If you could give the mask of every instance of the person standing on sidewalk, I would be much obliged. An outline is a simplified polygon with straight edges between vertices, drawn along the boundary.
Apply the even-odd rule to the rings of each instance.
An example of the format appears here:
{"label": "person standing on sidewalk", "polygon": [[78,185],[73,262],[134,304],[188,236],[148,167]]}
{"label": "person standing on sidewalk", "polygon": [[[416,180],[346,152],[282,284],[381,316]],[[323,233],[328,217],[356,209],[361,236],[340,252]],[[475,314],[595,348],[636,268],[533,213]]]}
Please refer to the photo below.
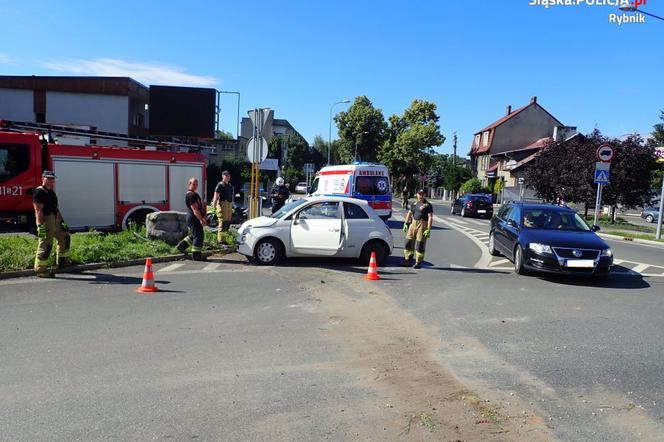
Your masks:
{"label": "person standing on sidewalk", "polygon": [[[433,206],[425,199],[425,190],[421,189],[417,191],[417,201],[412,204],[406,215],[402,230],[406,233],[406,240],[404,248],[404,266],[412,266],[417,269],[421,267],[421,264],[424,260],[426,242],[430,235],[433,219]],[[415,255],[415,263],[413,266],[413,255]]]}
{"label": "person standing on sidewalk", "polygon": [[192,247],[192,259],[195,261],[206,261],[207,259],[202,255],[202,251],[204,239],[204,227],[207,223],[205,216],[206,212],[205,207],[201,198],[197,191],[199,182],[197,178],[193,177],[188,180],[188,190],[185,196],[185,202],[187,209],[187,222],[189,229],[189,235],[179,242],[177,246],[179,251],[186,254],[190,244]]}
{"label": "person standing on sidewalk", "polygon": [[223,240],[223,232],[227,231],[231,223],[232,218],[234,194],[234,187],[230,184],[231,174],[227,169],[222,172],[222,181],[219,182],[215,188],[212,204],[217,214],[218,222],[217,238],[219,243],[221,244]]}
{"label": "person standing on sidewalk", "polygon": [[36,188],[33,194],[33,204],[37,229],[38,243],[34,267],[37,277],[52,278],[56,275],[48,266],[48,261],[52,250],[54,237],[58,241],[57,262],[58,269],[70,265],[69,252],[71,240],[68,227],[63,218],[58,206],[58,200],[54,188],[56,175],[51,171],[44,171],[42,175],[42,185]]}
{"label": "person standing on sidewalk", "polygon": [[409,181],[405,174],[402,174],[399,183],[402,199],[402,209],[405,209],[404,210],[408,208],[409,190]]}

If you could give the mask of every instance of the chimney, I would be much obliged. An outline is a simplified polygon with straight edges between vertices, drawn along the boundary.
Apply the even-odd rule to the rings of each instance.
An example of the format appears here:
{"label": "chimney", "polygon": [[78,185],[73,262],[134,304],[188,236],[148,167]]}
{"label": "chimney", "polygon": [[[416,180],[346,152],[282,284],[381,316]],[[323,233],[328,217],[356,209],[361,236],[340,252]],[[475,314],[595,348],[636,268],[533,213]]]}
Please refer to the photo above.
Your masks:
{"label": "chimney", "polygon": [[506,115],[510,115],[512,111],[512,109],[511,105],[508,105],[506,109]]}
{"label": "chimney", "polygon": [[532,98],[531,96],[531,100],[530,103],[533,104],[537,103],[537,96],[533,96]]}

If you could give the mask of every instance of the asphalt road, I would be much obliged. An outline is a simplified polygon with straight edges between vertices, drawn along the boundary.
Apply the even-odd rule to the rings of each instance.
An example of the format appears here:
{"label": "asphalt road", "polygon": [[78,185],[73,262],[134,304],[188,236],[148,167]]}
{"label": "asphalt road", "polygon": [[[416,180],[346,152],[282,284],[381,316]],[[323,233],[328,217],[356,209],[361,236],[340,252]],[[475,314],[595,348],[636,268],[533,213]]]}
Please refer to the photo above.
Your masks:
{"label": "asphalt road", "polygon": [[[156,266],[156,283],[163,291],[153,296],[137,295],[143,269],[138,267],[60,276],[57,280],[21,279],[0,282],[0,440],[9,440],[343,440],[660,440],[664,433],[663,334],[664,250],[619,241],[611,244],[621,264],[607,281],[514,275],[510,263],[486,255],[488,221],[449,216],[448,206],[436,206],[436,222],[426,255],[427,265],[419,270],[400,268],[403,239],[398,212],[390,223],[398,247],[381,272],[382,281],[371,283],[361,280],[367,270],[353,261],[293,260],[274,268],[256,268],[237,256],[207,264],[186,261]],[[472,391],[502,413],[501,431],[480,432],[486,419],[464,416],[451,398],[466,397]],[[410,427],[415,415],[421,424]]]}

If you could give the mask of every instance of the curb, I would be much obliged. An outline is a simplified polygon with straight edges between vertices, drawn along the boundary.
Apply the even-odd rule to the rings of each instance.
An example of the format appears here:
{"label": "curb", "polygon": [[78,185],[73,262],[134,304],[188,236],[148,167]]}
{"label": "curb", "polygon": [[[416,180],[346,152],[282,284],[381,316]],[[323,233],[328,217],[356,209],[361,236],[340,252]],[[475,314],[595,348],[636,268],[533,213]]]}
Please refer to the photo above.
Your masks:
{"label": "curb", "polygon": [[[110,263],[94,263],[75,265],[56,272],[56,274],[67,273],[79,273],[84,271],[108,268],[117,268],[141,265],[145,263],[146,257],[125,261]],[[23,271],[5,272],[0,272],[0,280],[34,276],[36,275],[35,270],[21,270]],[[152,257],[152,263],[159,263],[177,261],[185,259],[185,255],[181,254],[156,257]],[[230,247],[226,249],[213,251],[205,251],[201,253],[206,257],[213,256],[222,256],[236,252],[236,247]]]}
{"label": "curb", "polygon": [[603,238],[617,240],[621,240],[636,243],[644,244],[662,248],[664,248],[664,243],[656,241],[636,238],[632,238],[621,236],[609,234],[601,233],[597,233],[597,235]]}

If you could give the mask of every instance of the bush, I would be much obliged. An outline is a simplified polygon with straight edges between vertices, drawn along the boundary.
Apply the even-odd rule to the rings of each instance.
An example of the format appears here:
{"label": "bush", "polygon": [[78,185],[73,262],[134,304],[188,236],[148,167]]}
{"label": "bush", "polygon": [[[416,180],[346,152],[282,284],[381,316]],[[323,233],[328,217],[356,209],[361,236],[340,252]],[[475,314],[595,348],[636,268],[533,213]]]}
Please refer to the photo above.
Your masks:
{"label": "bush", "polygon": [[461,186],[460,191],[461,194],[473,193],[477,193],[481,190],[482,186],[480,180],[476,177],[474,177],[468,180]]}

